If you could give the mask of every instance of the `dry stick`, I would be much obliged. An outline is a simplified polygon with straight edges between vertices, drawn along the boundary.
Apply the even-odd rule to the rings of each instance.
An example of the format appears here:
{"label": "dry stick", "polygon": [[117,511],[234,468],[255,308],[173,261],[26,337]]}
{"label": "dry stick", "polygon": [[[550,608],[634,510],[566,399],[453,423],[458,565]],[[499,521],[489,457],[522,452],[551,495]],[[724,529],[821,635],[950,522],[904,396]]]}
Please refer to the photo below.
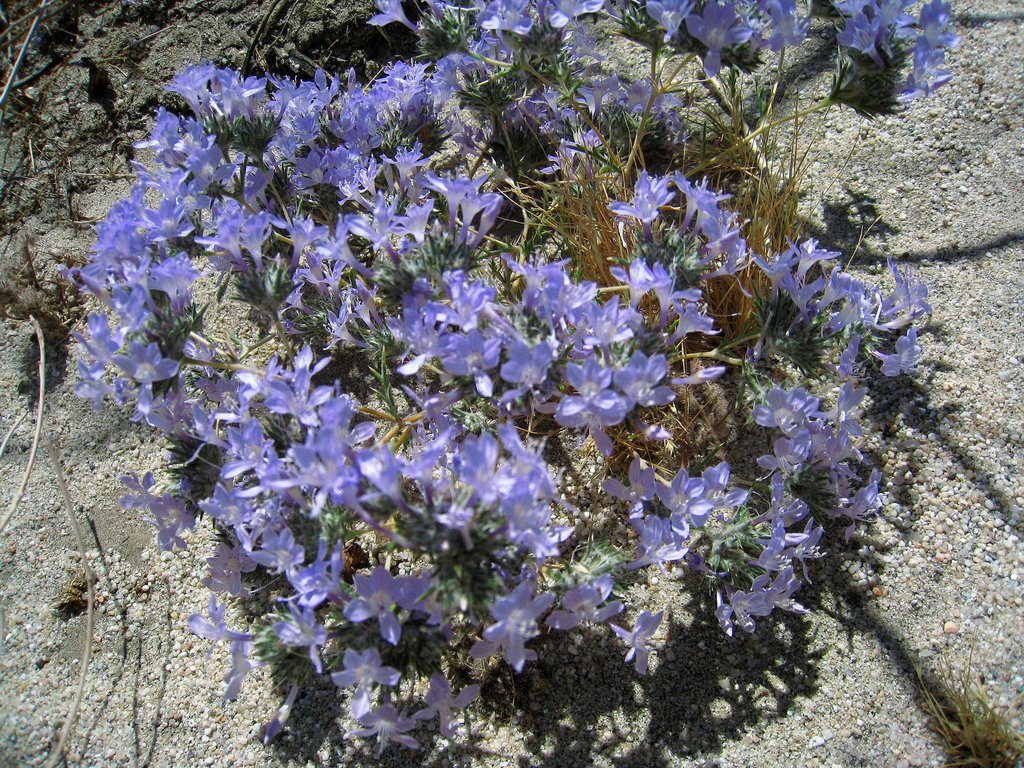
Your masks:
{"label": "dry stick", "polygon": [[0,92],[0,123],[2,123],[5,112],[5,101],[9,91],[15,80],[16,75],[33,34],[38,23],[38,16],[33,22],[28,32],[25,37],[18,56],[11,69],[5,85],[2,92]]}
{"label": "dry stick", "polygon": [[10,22],[7,28],[0,32],[0,42],[13,35],[17,27],[30,19],[38,19],[42,13],[49,5],[53,4],[54,0],[44,0],[38,7],[16,19]]}
{"label": "dry stick", "polygon": [[65,508],[72,525],[78,549],[86,575],[87,593],[87,611],[85,644],[80,665],[80,675],[75,699],[62,728],[58,741],[49,757],[46,768],[55,768],[64,756],[63,751],[84,697],[86,679],[92,651],[94,624],[94,585],[95,577],[88,563],[82,530],[74,513],[73,506],[61,463],[52,439],[48,438],[46,442],[47,451],[62,495]]}
{"label": "dry stick", "polygon": [[0,533],[4,530],[12,517],[25,492],[34,464],[40,438],[44,405],[45,383],[45,346],[43,332],[34,315],[31,320],[34,325],[39,347],[39,385],[36,424],[27,465],[20,485],[10,503],[7,511],[0,524]]}
{"label": "dry stick", "polygon": [[2,458],[8,443],[13,434],[28,415],[28,411],[24,411],[10,428],[4,438],[4,439],[0,445],[0,458]]}

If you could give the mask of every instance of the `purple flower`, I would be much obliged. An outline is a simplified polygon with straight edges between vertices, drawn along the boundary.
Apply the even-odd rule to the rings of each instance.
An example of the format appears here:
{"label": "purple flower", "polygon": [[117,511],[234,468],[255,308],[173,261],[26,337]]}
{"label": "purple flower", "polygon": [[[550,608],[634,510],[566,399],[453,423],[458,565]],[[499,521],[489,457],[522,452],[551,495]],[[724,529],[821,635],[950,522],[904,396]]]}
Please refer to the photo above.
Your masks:
{"label": "purple flower", "polygon": [[382,705],[358,720],[364,727],[347,732],[346,738],[357,736],[365,738],[372,736],[377,736],[377,745],[374,752],[374,757],[379,757],[383,750],[389,742],[393,741],[414,750],[418,748],[418,743],[406,733],[416,727],[416,722],[413,718],[400,716],[394,706],[389,703]]}
{"label": "purple flower", "polygon": [[326,226],[318,225],[310,218],[303,218],[290,223],[286,223],[285,227],[292,242],[292,255],[290,264],[293,269],[297,267],[307,246],[329,235],[329,230]]}
{"label": "purple flower", "polygon": [[902,101],[907,101],[922,96],[929,96],[933,90],[948,82],[952,79],[952,74],[948,71],[940,68],[944,61],[945,52],[939,48],[933,48],[924,36],[918,38],[914,50],[913,67],[903,91],[898,98]]}
{"label": "purple flower", "polygon": [[501,378],[508,383],[521,385],[521,388],[538,387],[547,381],[548,373],[551,364],[555,358],[555,354],[550,345],[542,341],[531,348],[521,338],[515,338],[506,349],[508,358],[502,365],[499,372]]}
{"label": "purple flower", "polygon": [[433,673],[430,678],[430,687],[425,697],[427,707],[413,714],[413,720],[423,720],[437,716],[439,720],[439,730],[446,739],[453,739],[456,732],[455,711],[465,708],[480,692],[480,686],[475,684],[466,687],[453,699],[451,686],[448,680],[441,673]]}
{"label": "purple flower", "polygon": [[770,14],[772,21],[772,34],[768,43],[772,51],[779,52],[783,47],[800,45],[806,37],[810,26],[810,19],[802,17],[798,14],[795,0],[765,0],[762,7]]}
{"label": "purple flower", "polygon": [[155,242],[161,242],[178,238],[184,237],[192,232],[194,228],[188,219],[186,206],[181,201],[165,197],[159,204],[156,210],[147,208],[142,211],[142,223],[149,228],[149,237]]}
{"label": "purple flower", "polygon": [[648,15],[666,30],[664,42],[668,43],[675,35],[683,21],[693,8],[693,0],[647,0],[646,6]]}
{"label": "purple flower", "polygon": [[478,16],[478,25],[483,29],[511,31],[519,35],[526,35],[530,30],[533,23],[529,12],[530,6],[530,0],[491,0]]}
{"label": "purple flower", "polygon": [[807,613],[807,609],[792,598],[793,593],[800,588],[801,583],[796,579],[793,568],[789,567],[783,570],[776,575],[770,586],[766,586],[770,576],[766,573],[754,581],[752,591],[761,588],[765,590],[765,598],[773,609],[778,608],[800,614]]}
{"label": "purple flower", "polygon": [[288,721],[291,710],[297,698],[300,689],[298,684],[292,684],[286,697],[275,716],[267,725],[262,739],[263,745],[268,745],[276,736]]}
{"label": "purple flower", "polygon": [[181,313],[191,300],[191,284],[202,275],[192,264],[191,260],[187,255],[180,254],[168,258],[151,268],[148,280],[150,290],[159,290],[166,294],[170,301],[171,310],[176,313]]}
{"label": "purple flower", "polygon": [[[193,634],[212,640],[215,642],[245,640],[249,636],[228,629],[224,620],[225,605],[217,602],[215,595],[211,594],[208,605],[208,611],[209,621],[200,614],[193,614],[188,619],[188,625]],[[212,645],[207,657],[212,653]]]}
{"label": "purple flower", "polygon": [[658,386],[667,376],[667,358],[665,354],[655,355],[649,358],[638,350],[632,356],[625,367],[617,369],[614,374],[614,380],[616,385],[626,398],[630,408],[634,404],[646,407],[663,405],[674,400],[675,396],[671,389],[665,386]]}
{"label": "purple flower", "polygon": [[501,498],[501,512],[508,523],[507,537],[517,544],[530,548],[540,564],[548,557],[557,556],[559,552],[558,544],[566,539],[573,531],[569,527],[549,527],[551,514],[550,505],[545,501],[538,501],[535,489],[525,479]]}
{"label": "purple flower", "polygon": [[183,549],[187,548],[186,542],[182,537],[183,532],[194,529],[195,523],[195,517],[188,509],[184,501],[176,498],[169,494],[151,497],[147,505],[153,517],[143,519],[148,522],[154,524],[157,529],[157,539],[158,547],[163,551],[170,551],[179,547]]}
{"label": "purple flower", "polygon": [[537,624],[538,618],[551,606],[555,596],[547,592],[534,598],[530,584],[523,582],[510,594],[498,599],[489,612],[496,621],[484,630],[483,639],[476,642],[469,653],[474,658],[486,658],[500,649],[508,662],[516,672],[520,672],[526,661],[536,659],[536,652],[525,648],[525,642],[541,634]]}
{"label": "purple flower", "polygon": [[115,392],[115,388],[102,380],[106,369],[103,363],[97,363],[90,366],[83,360],[78,361],[80,380],[75,386],[74,390],[76,395],[82,398],[92,400],[94,410],[98,411],[102,408],[104,396]]}
{"label": "purple flower", "polygon": [[[701,312],[698,306],[692,302],[688,302],[682,305],[678,302],[673,302],[673,308],[678,318],[676,327],[669,339],[669,343],[673,344],[691,334],[698,333],[709,335],[715,335],[722,332],[714,328],[714,319]],[[679,383],[677,380],[672,383]]]}
{"label": "purple flower", "polygon": [[107,363],[112,363],[123,342],[126,332],[124,328],[119,328],[112,332],[109,327],[107,315],[95,313],[89,315],[88,322],[89,340],[77,333],[73,334],[76,340],[80,342],[88,353],[96,362]]}
{"label": "purple flower", "polygon": [[302,546],[296,543],[290,528],[285,527],[276,532],[272,530],[264,532],[261,540],[260,549],[251,552],[250,557],[259,564],[275,570],[279,573],[299,566],[303,563],[305,554]]}
{"label": "purple flower", "polygon": [[[425,186],[429,189],[439,192],[445,197],[449,213],[448,226],[450,232],[456,232],[456,214],[459,207],[469,204],[474,210],[479,210],[480,189],[487,177],[481,177],[475,180],[459,177],[448,179],[443,178],[429,172],[426,177]],[[464,211],[463,218],[464,226],[469,224],[468,218]],[[512,1],[518,2],[521,0],[503,0],[507,2]]]}
{"label": "purple flower", "polygon": [[324,426],[308,432],[305,443],[291,446],[289,454],[294,464],[294,476],[281,479],[271,485],[281,491],[298,485],[307,486],[316,491],[309,512],[310,517],[318,516],[329,497],[335,503],[351,502],[358,487],[359,477],[350,460],[351,447],[342,429],[337,424],[325,424]]}
{"label": "purple flower", "polygon": [[698,184],[692,184],[682,173],[678,172],[672,175],[673,184],[685,195],[687,201],[686,212],[679,229],[685,233],[695,221],[697,227],[701,226],[705,219],[718,217],[720,213],[718,203],[729,198],[728,194],[720,194],[708,188],[708,179],[704,179]]}
{"label": "purple flower", "polygon": [[665,573],[665,563],[681,560],[688,554],[689,548],[684,542],[689,538],[689,525],[684,515],[674,515],[671,521],[654,514],[649,514],[643,517],[634,516],[631,521],[639,536],[637,543],[639,554],[638,558],[626,566],[626,570],[634,570],[651,565],[656,565]]}
{"label": "purple flower", "polygon": [[904,373],[909,373],[914,371],[923,354],[922,348],[917,342],[917,328],[912,328],[907,334],[900,337],[896,342],[896,354],[888,355],[875,351],[875,356],[882,361],[881,369],[883,374],[890,377],[894,377]]}
{"label": "purple flower", "polygon": [[676,195],[669,190],[670,177],[651,177],[646,171],[642,171],[636,182],[633,201],[629,204],[618,201],[613,202],[608,205],[609,209],[618,216],[633,217],[641,221],[645,238],[651,238],[651,225],[660,213],[660,208],[668,204]]}
{"label": "purple flower", "polygon": [[630,265],[628,273],[620,267],[612,267],[611,274],[620,282],[629,287],[630,297],[630,306],[636,309],[644,295],[653,289],[661,304],[663,317],[667,312],[671,302],[668,297],[672,291],[674,283],[672,276],[668,274],[663,265],[656,263],[651,267],[641,259],[635,259]]}
{"label": "purple flower", "polygon": [[818,409],[820,400],[801,388],[788,392],[778,387],[773,387],[766,396],[767,404],[755,406],[752,412],[752,419],[761,426],[776,428],[789,435],[808,420],[821,415]]}
{"label": "purple flower", "polygon": [[703,474],[702,478],[705,484],[705,498],[713,504],[715,509],[728,509],[737,507],[743,504],[748,496],[748,492],[738,488],[729,489],[730,470],[727,462],[723,461],[714,467],[708,468]]}
{"label": "purple flower", "polygon": [[476,281],[468,281],[463,270],[456,270],[445,273],[444,278],[445,286],[450,299],[450,306],[444,308],[446,322],[458,326],[465,331],[478,328],[481,314],[488,311],[495,296],[495,287]]}
{"label": "purple flower", "polygon": [[201,582],[213,592],[225,591],[235,597],[246,597],[249,593],[248,589],[243,589],[241,582],[241,574],[253,572],[257,568],[257,563],[251,559],[241,546],[230,546],[222,542],[217,545],[214,555],[206,560],[210,570],[210,576]]}
{"label": "purple flower", "polygon": [[838,42],[842,45],[856,50],[870,57],[879,68],[884,68],[885,64],[878,50],[878,44],[888,53],[888,29],[883,26],[880,16],[876,15],[870,17],[862,12],[849,18],[844,29],[837,37]]}
{"label": "purple flower", "polygon": [[766,607],[763,597],[758,594],[730,590],[728,595],[729,599],[728,603],[722,600],[721,592],[717,592],[717,607],[715,613],[723,629],[730,638],[733,634],[734,620],[745,632],[752,633],[756,627],[751,615],[765,616],[770,612],[770,607]]}
{"label": "purple flower", "polygon": [[636,671],[640,674],[647,675],[648,665],[648,656],[651,645],[651,638],[660,624],[663,617],[664,611],[659,611],[656,615],[644,610],[639,616],[634,630],[630,631],[614,625],[612,627],[616,634],[631,646],[625,658],[627,663],[635,658]]}
{"label": "purple flower", "polygon": [[200,145],[196,146],[186,158],[185,165],[192,174],[201,189],[206,190],[211,186],[227,182],[234,175],[235,167],[232,163],[225,163],[223,154],[215,142],[215,137],[210,136]]}
{"label": "purple flower", "polygon": [[807,613],[807,609],[792,599],[792,595],[801,585],[795,577],[792,566],[780,571],[769,585],[772,576],[768,573],[763,574],[753,581],[750,592],[738,591],[730,591],[728,604],[723,603],[720,592],[718,596],[718,607],[715,613],[727,635],[732,635],[734,620],[745,632],[754,633],[755,627],[754,616],[764,617],[770,614],[775,607],[797,613]]}
{"label": "purple flower", "polygon": [[445,337],[443,364],[448,372],[457,375],[473,377],[477,392],[485,398],[493,395],[493,382],[487,372],[497,366],[500,358],[501,344],[497,338],[484,338],[480,331],[474,329],[467,334],[453,334]]}
{"label": "purple flower", "polygon": [[656,493],[655,478],[655,472],[653,467],[644,468],[640,458],[634,458],[630,465],[628,472],[628,478],[631,484],[628,488],[619,480],[612,478],[605,480],[602,486],[606,493],[617,498],[630,502],[630,517],[634,518],[642,514],[644,507],[644,502],[654,498]]}
{"label": "purple flower", "polygon": [[896,283],[896,287],[883,303],[881,317],[892,318],[896,315],[900,315],[879,325],[882,329],[893,330],[904,327],[918,318],[932,314],[932,308],[927,301],[928,293],[927,284],[917,278],[909,268],[902,273],[891,256],[888,259],[888,265]]}
{"label": "purple flower", "polygon": [[854,415],[855,410],[863,400],[867,393],[866,388],[857,388],[852,382],[847,382],[842,387],[838,396],[835,408],[823,414],[836,425],[837,429],[844,430],[848,435],[859,436],[863,435],[863,430],[857,422]]}
{"label": "purple flower", "polygon": [[307,608],[297,611],[294,606],[289,605],[290,616],[274,624],[274,631],[278,638],[283,644],[293,647],[308,647],[310,660],[319,675],[322,671],[322,664],[317,650],[327,641],[327,633],[325,628],[317,622],[314,612]]}
{"label": "purple flower", "polygon": [[858,490],[853,499],[838,509],[836,513],[850,518],[852,522],[845,532],[847,543],[853,535],[857,523],[871,519],[880,504],[878,497],[878,487],[881,477],[880,471],[876,469],[871,472],[868,484]]}
{"label": "purple flower", "polygon": [[789,548],[785,554],[793,560],[800,560],[805,580],[810,581],[807,569],[806,560],[824,557],[824,553],[819,550],[818,546],[824,531],[823,527],[816,525],[813,519],[809,519],[806,524],[803,533],[799,534],[800,540],[795,542],[790,540],[791,535],[787,535],[787,544]]}
{"label": "purple flower", "polygon": [[568,24],[579,16],[588,13],[595,13],[601,11],[605,4],[604,0],[549,0],[547,7],[548,21],[553,28],[560,29]]}
{"label": "purple flower", "polygon": [[337,687],[356,687],[351,704],[353,715],[358,721],[370,713],[370,692],[373,685],[395,686],[399,683],[400,673],[395,668],[381,665],[381,656],[377,649],[372,647],[360,654],[352,649],[346,649],[343,657],[344,671],[332,673],[331,678]]}
{"label": "purple flower", "polygon": [[491,434],[485,433],[477,437],[468,437],[459,447],[458,453],[453,460],[453,465],[460,481],[472,487],[484,502],[494,501],[499,492],[494,486],[496,467],[499,451],[498,442]]}
{"label": "purple flower", "polygon": [[773,441],[774,456],[763,455],[757,459],[758,465],[771,472],[779,472],[788,477],[798,473],[809,457],[811,449],[811,434],[806,428],[800,428],[794,432],[790,438],[777,437]]}
{"label": "purple flower", "polygon": [[657,490],[658,497],[670,511],[688,518],[695,527],[699,527],[704,524],[714,508],[714,504],[706,496],[706,485],[703,479],[691,478],[685,468],[681,468],[674,477],[670,484],[659,483]]}
{"label": "purple flower", "polygon": [[836,367],[836,373],[841,377],[859,377],[859,372],[862,367],[858,362],[860,350],[861,336],[855,335],[851,339],[847,348],[844,350]]}
{"label": "purple flower", "polygon": [[898,37],[907,37],[914,34],[906,28],[914,22],[913,16],[902,13],[905,9],[914,4],[914,0],[878,0],[878,14],[884,26],[894,35]]}
{"label": "purple flower", "polygon": [[344,609],[344,616],[351,621],[358,623],[371,618],[378,618],[381,636],[392,645],[397,645],[401,637],[402,627],[392,609],[402,596],[402,584],[384,566],[378,566],[370,575],[358,574],[354,578],[356,591],[359,597],[349,602]]}
{"label": "purple flower", "polygon": [[369,19],[368,23],[379,26],[383,26],[393,21],[398,21],[410,29],[415,32],[416,28],[408,18],[405,13],[400,0],[375,0],[375,3],[380,12]]}
{"label": "purple flower", "polygon": [[251,637],[247,635],[242,638],[231,641],[232,666],[223,679],[227,684],[224,694],[225,700],[234,700],[238,695],[242,680],[247,672],[263,664],[261,663],[253,663],[249,657],[253,645]]}
{"label": "purple flower", "polygon": [[316,559],[309,565],[288,572],[288,578],[298,595],[297,603],[300,607],[314,609],[330,596],[337,589],[340,583],[343,566],[341,543],[336,544],[329,561],[326,559],[327,543],[322,537],[319,542]]}
{"label": "purple flower", "polygon": [[237,485],[226,488],[218,482],[213,489],[213,497],[199,504],[199,508],[212,517],[222,525],[230,527],[249,522],[253,512],[246,496]]}
{"label": "purple flower", "polygon": [[784,521],[778,517],[773,525],[771,538],[767,539],[759,539],[758,543],[764,547],[758,558],[750,563],[767,571],[779,571],[792,561],[784,552],[786,544],[786,530]]}
{"label": "purple flower", "polygon": [[750,27],[742,23],[737,15],[734,3],[720,3],[716,0],[707,4],[704,9],[703,15],[691,14],[685,19],[688,32],[707,46],[709,50],[703,59],[704,72],[710,77],[717,75],[721,67],[721,49],[733,45],[738,45],[749,40],[753,33]]}
{"label": "purple flower", "polygon": [[544,620],[547,625],[560,630],[569,630],[581,624],[594,624],[603,622],[623,611],[622,601],[615,600],[602,608],[598,607],[612,594],[612,577],[607,573],[590,584],[585,584],[568,591],[563,595],[562,604],[564,611],[555,611]]}
{"label": "purple flower", "polygon": [[391,237],[397,234],[400,228],[397,198],[389,202],[383,193],[378,192],[376,196],[371,219],[364,216],[354,216],[349,223],[350,232],[369,240],[374,251],[379,251],[390,246]]}
{"label": "purple flower", "polygon": [[921,34],[932,48],[943,48],[952,49],[958,47],[960,42],[960,37],[946,29],[951,19],[951,8],[950,3],[940,0],[934,0],[922,6],[919,18],[919,25],[921,29]]}
{"label": "purple flower", "polygon": [[133,341],[130,346],[128,354],[114,355],[114,362],[130,377],[140,384],[150,384],[167,379],[175,375],[178,369],[178,361],[162,357],[158,344],[154,341],[144,345],[141,341]]}
{"label": "purple flower", "polygon": [[643,320],[632,307],[623,307],[617,298],[602,305],[593,302],[585,308],[577,324],[577,329],[583,336],[582,349],[588,350],[596,346],[608,349],[611,344],[626,341],[634,337],[636,328]]}
{"label": "purple flower", "polygon": [[266,464],[275,457],[273,441],[266,437],[261,423],[256,418],[249,418],[240,429],[232,427],[227,429],[227,442],[235,458],[224,463],[221,472],[221,477],[226,480],[230,480]]}
{"label": "purple flower", "polygon": [[556,421],[563,426],[589,428],[600,450],[607,456],[611,451],[611,439],[601,430],[601,426],[610,426],[623,422],[629,405],[620,395],[608,388],[611,383],[613,374],[611,369],[603,368],[594,357],[589,357],[582,366],[568,365],[565,376],[577,392],[577,396],[566,396],[559,402],[555,415]]}
{"label": "purple flower", "polygon": [[293,372],[281,371],[280,375],[272,378],[268,373],[264,394],[266,406],[276,413],[294,415],[302,425],[309,427],[317,426],[319,419],[315,409],[330,400],[335,394],[333,387],[319,386],[310,391],[312,377],[331,361],[329,357],[321,358],[314,366],[311,347],[305,346],[295,358]]}

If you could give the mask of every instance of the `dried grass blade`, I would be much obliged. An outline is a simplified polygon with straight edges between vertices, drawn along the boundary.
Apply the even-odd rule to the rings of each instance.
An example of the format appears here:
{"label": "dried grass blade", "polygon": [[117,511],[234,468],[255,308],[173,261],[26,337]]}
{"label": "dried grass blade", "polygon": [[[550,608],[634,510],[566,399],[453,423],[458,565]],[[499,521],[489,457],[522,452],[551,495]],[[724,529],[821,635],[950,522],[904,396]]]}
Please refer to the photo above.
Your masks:
{"label": "dried grass blade", "polygon": [[33,316],[32,321],[34,326],[39,347],[39,362],[38,369],[39,385],[36,418],[36,424],[27,464],[20,485],[12,498],[4,517],[0,523],[0,533],[6,528],[23,496],[33,469],[41,433],[45,400],[45,343],[42,329],[37,320]]}

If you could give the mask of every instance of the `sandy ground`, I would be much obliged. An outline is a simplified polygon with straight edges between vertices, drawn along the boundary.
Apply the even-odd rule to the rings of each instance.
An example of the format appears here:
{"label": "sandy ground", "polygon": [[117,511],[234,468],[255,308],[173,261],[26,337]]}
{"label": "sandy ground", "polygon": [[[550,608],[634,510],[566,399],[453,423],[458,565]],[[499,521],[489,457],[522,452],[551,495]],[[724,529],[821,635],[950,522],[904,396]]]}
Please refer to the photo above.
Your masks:
{"label": "sandy ground", "polygon": [[[872,278],[889,254],[917,268],[930,285],[935,315],[922,336],[926,361],[907,382],[871,382],[866,449],[890,480],[879,522],[833,552],[799,596],[813,613],[764,620],[756,635],[727,638],[716,627],[705,596],[682,591],[675,580],[653,578],[636,592],[637,604],[671,610],[666,644],[643,679],[622,662],[620,644],[604,635],[540,640],[540,662],[494,680],[472,713],[473,738],[455,746],[424,727],[420,753],[388,749],[382,765],[581,766],[939,766],[947,760],[919,706],[911,664],[973,663],[993,700],[1008,705],[1024,688],[1024,561],[1021,514],[1024,503],[1024,126],[1024,2],[983,0],[954,6],[963,46],[950,60],[957,79],[934,99],[915,104],[903,115],[870,123],[832,112],[805,203],[809,230]],[[157,554],[148,525],[118,506],[121,473],[159,468],[162,450],[145,430],[113,411],[96,412],[72,393],[77,373],[74,349],[49,345],[43,431],[56,441],[99,584],[93,637],[85,637],[86,614],[53,607],[74,600],[82,566],[51,467],[42,453],[25,495],[0,539],[0,711],[0,766],[43,766],[73,702],[84,643],[94,646],[81,710],[66,747],[69,766],[265,766],[360,765],[371,761],[366,747],[346,739],[340,700],[330,682],[302,695],[284,736],[268,748],[259,743],[260,728],[280,703],[265,676],[251,675],[238,702],[219,697],[227,660],[186,629],[186,616],[204,610],[207,594],[197,578],[212,547],[208,529],[198,528],[185,555]],[[17,167],[20,195],[4,198],[5,259],[28,243],[41,270],[86,254],[91,243],[89,222],[126,191],[129,142],[145,135],[148,117],[161,99],[160,83],[187,63],[207,56],[238,66],[264,9],[221,3],[154,6],[153,17],[115,5],[81,12],[66,66],[47,93],[32,160]],[[0,463],[5,508],[23,474],[34,427],[37,352],[31,324],[9,319],[0,328],[0,427],[5,433],[25,411]],[[297,21],[286,10],[271,33],[283,61]],[[800,82],[819,88],[822,75],[808,68]],[[304,19],[307,46],[322,44]]]}

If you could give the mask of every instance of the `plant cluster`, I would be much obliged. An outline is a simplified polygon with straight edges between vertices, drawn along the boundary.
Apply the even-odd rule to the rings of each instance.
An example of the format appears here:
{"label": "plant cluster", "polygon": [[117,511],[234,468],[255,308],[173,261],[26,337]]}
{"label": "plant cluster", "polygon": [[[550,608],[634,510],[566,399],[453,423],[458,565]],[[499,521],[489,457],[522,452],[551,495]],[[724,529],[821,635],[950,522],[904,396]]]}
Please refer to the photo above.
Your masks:
{"label": "plant cluster", "polygon": [[[609,624],[643,674],[663,613],[642,612],[628,623],[618,589],[631,570],[672,567],[702,576],[718,598],[717,619],[729,634],[778,609],[804,612],[794,597],[830,519],[846,518],[850,533],[877,508],[879,473],[861,476],[856,409],[866,393],[854,380],[866,365],[892,376],[912,370],[922,354],[912,324],[930,311],[925,286],[890,263],[895,285],[887,292],[854,278],[812,240],[763,254],[749,249],[740,212],[676,162],[692,137],[677,110],[688,83],[710,83],[720,71],[753,68],[761,52],[802,44],[812,25],[791,0],[736,2],[557,0],[430,1],[415,25],[397,0],[380,0],[374,23],[402,22],[421,35],[421,60],[395,63],[368,85],[319,73],[313,82],[241,75],[206,64],[189,68],[168,86],[191,108],[188,116],[161,109],[148,142],[154,162],[136,167],[139,183],[99,224],[93,259],[74,273],[79,285],[109,309],[89,317],[77,392],[99,406],[112,400],[167,437],[169,481],[130,475],[124,506],[145,509],[165,550],[183,548],[200,515],[208,516],[219,541],[204,582],[211,590],[208,615],[190,617],[191,630],[231,649],[226,696],[236,697],[247,671],[266,664],[287,695],[266,736],[278,732],[303,684],[320,673],[348,692],[356,735],[413,747],[416,722],[435,717],[448,738],[477,686],[453,693],[446,672],[460,649],[476,659],[501,655],[516,672],[537,654],[527,645],[543,631]],[[904,0],[813,3],[844,50],[827,100],[876,115],[941,83],[949,6],[934,0],[913,20]],[[660,447],[681,439],[671,408],[715,380],[733,382],[739,417],[765,436],[758,477],[740,478],[709,454],[687,463]],[[541,432],[593,441],[592,461],[605,466],[610,525],[590,525],[565,491],[566,472],[533,436]],[[650,54],[650,77],[635,80],[605,72],[585,17],[605,16]],[[259,604],[256,592],[276,598],[251,626],[230,627],[224,616],[227,598]],[[338,370],[359,364],[373,390],[361,400],[341,387]],[[843,382],[836,402],[823,403],[806,382],[828,376]],[[247,309],[251,327],[227,327],[210,319],[232,304]],[[913,69],[902,94],[895,78],[915,35]],[[616,545],[611,533],[626,527],[629,546]]]}

